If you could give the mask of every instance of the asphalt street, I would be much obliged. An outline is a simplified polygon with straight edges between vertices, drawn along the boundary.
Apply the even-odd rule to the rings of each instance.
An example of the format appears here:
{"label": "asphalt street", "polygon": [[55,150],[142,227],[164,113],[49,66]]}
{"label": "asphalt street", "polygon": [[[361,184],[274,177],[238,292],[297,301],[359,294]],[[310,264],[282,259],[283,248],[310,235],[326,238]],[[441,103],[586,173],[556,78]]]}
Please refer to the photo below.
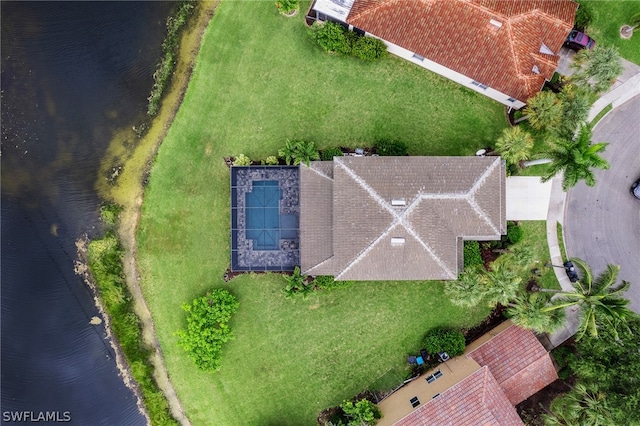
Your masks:
{"label": "asphalt street", "polygon": [[567,196],[564,223],[565,244],[568,256],[582,258],[591,266],[595,276],[604,270],[607,264],[617,264],[621,266],[619,278],[631,282],[631,287],[625,296],[631,300],[631,308],[640,314],[640,199],[634,198],[630,191],[631,184],[640,177],[640,96],[636,96],[612,111],[598,123],[593,133],[593,142],[610,142],[603,155],[609,162],[612,167],[608,170],[596,170],[597,183],[595,187],[587,187],[582,181],[569,191]]}

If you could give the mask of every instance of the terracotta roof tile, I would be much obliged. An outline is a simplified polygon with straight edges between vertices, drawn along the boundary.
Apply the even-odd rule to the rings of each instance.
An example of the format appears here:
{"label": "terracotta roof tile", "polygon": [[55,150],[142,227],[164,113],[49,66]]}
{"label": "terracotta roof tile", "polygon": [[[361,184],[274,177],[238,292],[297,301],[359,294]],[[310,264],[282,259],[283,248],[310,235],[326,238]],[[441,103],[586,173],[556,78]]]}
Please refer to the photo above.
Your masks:
{"label": "terracotta roof tile", "polygon": [[482,366],[488,366],[492,374],[504,390],[510,402],[514,405],[518,404],[543,388],[558,378],[556,371],[547,352],[531,331],[513,325],[466,355]]}
{"label": "terracotta roof tile", "polygon": [[[558,63],[557,54],[573,25],[577,3],[569,0],[398,0],[356,0],[347,19],[348,23],[367,32],[411,51],[521,101],[525,101],[540,90],[546,79],[550,79]],[[542,43],[555,54],[539,55]],[[500,28],[490,24],[491,20],[500,22]],[[539,72],[534,71],[534,64]]]}
{"label": "terracotta roof tile", "polygon": [[442,393],[436,398],[426,402],[407,416],[395,423],[396,426],[476,426],[480,425],[493,426],[511,426],[524,425],[512,405],[510,405],[503,391],[487,367],[483,367]]}

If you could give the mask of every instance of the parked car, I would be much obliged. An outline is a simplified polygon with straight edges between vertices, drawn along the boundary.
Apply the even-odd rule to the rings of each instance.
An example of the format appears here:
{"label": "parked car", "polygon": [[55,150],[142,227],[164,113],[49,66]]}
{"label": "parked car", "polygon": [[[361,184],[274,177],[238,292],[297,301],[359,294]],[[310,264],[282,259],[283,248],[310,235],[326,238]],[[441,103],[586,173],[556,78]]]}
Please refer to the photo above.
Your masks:
{"label": "parked car", "polygon": [[566,40],[564,44],[571,49],[577,51],[585,48],[592,49],[595,45],[595,41],[591,38],[585,34],[577,30],[572,30]]}
{"label": "parked car", "polygon": [[636,198],[640,199],[640,179],[639,179],[633,183],[631,187],[631,192]]}
{"label": "parked car", "polygon": [[579,281],[579,277],[576,270],[574,265],[572,261],[568,261],[563,264],[565,270],[568,277],[572,283]]}

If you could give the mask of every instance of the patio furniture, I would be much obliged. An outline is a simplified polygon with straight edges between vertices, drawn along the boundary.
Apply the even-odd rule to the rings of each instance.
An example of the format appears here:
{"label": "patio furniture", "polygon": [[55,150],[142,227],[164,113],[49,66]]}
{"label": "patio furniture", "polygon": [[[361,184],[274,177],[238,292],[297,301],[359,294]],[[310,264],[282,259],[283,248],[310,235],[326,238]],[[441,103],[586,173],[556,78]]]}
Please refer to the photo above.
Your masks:
{"label": "patio furniture", "polygon": [[409,356],[407,359],[409,364],[412,365],[416,365],[417,361],[415,356]]}
{"label": "patio furniture", "polygon": [[416,360],[418,365],[423,365],[424,363],[424,361],[422,357],[417,357]]}

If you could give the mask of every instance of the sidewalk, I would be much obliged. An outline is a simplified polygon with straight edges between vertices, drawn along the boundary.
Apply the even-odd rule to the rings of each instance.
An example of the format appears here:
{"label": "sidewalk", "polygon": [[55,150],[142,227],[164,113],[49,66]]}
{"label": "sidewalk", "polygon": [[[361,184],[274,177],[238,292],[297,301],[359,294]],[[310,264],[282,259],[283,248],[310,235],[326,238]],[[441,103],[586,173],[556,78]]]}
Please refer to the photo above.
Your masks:
{"label": "sidewalk", "polygon": [[[624,71],[616,80],[609,91],[600,97],[592,106],[589,112],[588,121],[592,121],[594,117],[610,104],[613,110],[640,93],[640,66],[623,59]],[[557,233],[557,223],[564,225],[565,221],[565,208],[566,194],[562,189],[562,175],[556,175],[552,180],[552,184],[549,208],[547,216],[547,237],[552,265],[563,265]],[[579,326],[578,308],[568,308],[567,313],[567,320],[563,328],[548,336],[549,340],[547,350],[555,348],[575,334]],[[560,268],[553,268],[562,290],[571,291],[573,287],[564,270]]]}

